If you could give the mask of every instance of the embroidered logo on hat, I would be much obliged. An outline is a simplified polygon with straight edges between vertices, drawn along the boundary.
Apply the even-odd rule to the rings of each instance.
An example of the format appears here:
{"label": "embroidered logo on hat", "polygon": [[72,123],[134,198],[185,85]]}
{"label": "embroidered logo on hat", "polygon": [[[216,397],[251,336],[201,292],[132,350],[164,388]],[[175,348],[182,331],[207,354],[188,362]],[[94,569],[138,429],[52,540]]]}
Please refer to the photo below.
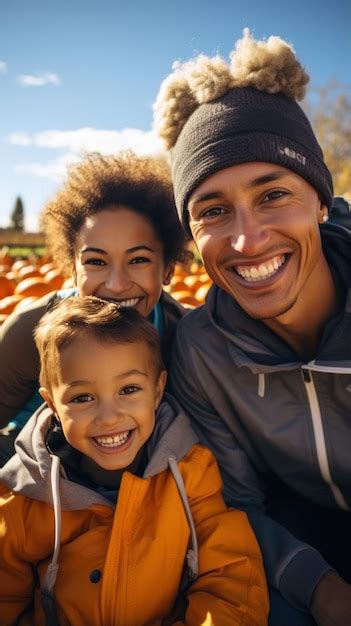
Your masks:
{"label": "embroidered logo on hat", "polygon": [[306,157],[298,153],[294,150],[289,148],[290,147],[279,147],[279,153],[297,161],[304,165],[306,164]]}
{"label": "embroidered logo on hat", "polygon": [[298,152],[296,152],[287,146],[286,145],[284,149],[281,145],[279,149],[280,154],[284,154],[290,158],[290,159],[294,159],[303,165],[306,165],[306,159],[303,155]]}

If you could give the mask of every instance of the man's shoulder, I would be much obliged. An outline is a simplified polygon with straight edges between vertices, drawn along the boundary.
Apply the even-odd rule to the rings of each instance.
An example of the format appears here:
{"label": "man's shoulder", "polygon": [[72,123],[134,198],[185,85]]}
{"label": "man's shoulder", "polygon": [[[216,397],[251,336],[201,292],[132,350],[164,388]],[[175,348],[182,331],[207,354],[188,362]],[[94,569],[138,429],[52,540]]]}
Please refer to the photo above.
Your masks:
{"label": "man's shoulder", "polygon": [[177,331],[181,333],[185,333],[194,332],[194,329],[203,330],[207,328],[210,324],[210,320],[206,304],[203,304],[193,309],[188,311],[178,323],[177,327]]}

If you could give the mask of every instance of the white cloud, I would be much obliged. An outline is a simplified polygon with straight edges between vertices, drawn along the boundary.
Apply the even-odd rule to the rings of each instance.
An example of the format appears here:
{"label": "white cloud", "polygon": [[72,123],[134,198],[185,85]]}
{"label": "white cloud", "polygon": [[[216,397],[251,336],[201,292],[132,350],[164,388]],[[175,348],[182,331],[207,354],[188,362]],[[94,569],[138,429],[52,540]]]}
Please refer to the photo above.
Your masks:
{"label": "white cloud", "polygon": [[145,131],[133,128],[126,128],[119,131],[93,129],[95,128],[83,128],[69,131],[49,130],[34,134],[22,132],[13,133],[7,137],[7,141],[11,144],[24,147],[51,148],[65,152],[55,159],[45,162],[37,162],[21,163],[16,166],[16,171],[28,173],[38,177],[42,177],[57,181],[62,179],[66,172],[66,167],[68,163],[80,161],[84,152],[99,152],[103,154],[112,154],[127,149],[131,149],[141,155],[159,154],[163,152],[163,144],[153,131]]}
{"label": "white cloud", "polygon": [[54,73],[48,72],[43,72],[33,75],[21,75],[18,77],[18,81],[22,86],[26,87],[31,86],[36,87],[40,87],[48,84],[59,85],[61,81],[58,75]]}
{"label": "white cloud", "polygon": [[9,135],[7,139],[13,145],[31,146],[58,149],[68,149],[73,152],[78,153],[84,151],[97,151],[105,154],[109,154],[126,149],[130,149],[134,150],[140,154],[156,154],[162,152],[162,142],[153,131],[145,131],[134,128],[126,128],[119,131],[88,128],[83,128],[69,131],[49,130],[34,134],[20,132]]}
{"label": "white cloud", "polygon": [[45,163],[35,162],[22,163],[15,166],[15,171],[18,173],[23,173],[32,175],[36,177],[49,179],[55,181],[61,181],[65,176],[67,169],[67,165],[79,161],[79,157],[77,155],[70,153],[66,153],[56,158]]}
{"label": "white cloud", "polygon": [[32,145],[32,139],[29,133],[23,132],[18,132],[10,135],[8,138],[9,143],[20,146],[24,146],[24,147]]}
{"label": "white cloud", "polygon": [[6,74],[7,72],[7,63],[4,61],[0,60],[0,74]]}

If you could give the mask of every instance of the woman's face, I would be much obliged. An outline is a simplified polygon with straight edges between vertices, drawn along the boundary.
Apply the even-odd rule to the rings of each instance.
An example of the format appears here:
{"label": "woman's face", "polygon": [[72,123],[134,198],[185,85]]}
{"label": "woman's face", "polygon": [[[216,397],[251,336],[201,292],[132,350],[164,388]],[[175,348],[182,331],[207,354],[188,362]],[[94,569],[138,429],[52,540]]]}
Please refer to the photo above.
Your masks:
{"label": "woman's face", "polygon": [[111,206],[87,218],[79,231],[75,248],[75,271],[77,287],[81,296],[91,295],[129,307],[134,307],[145,317],[149,315],[160,298],[162,286],[172,272],[170,266],[165,267],[163,248],[151,223],[143,216],[124,206]]}

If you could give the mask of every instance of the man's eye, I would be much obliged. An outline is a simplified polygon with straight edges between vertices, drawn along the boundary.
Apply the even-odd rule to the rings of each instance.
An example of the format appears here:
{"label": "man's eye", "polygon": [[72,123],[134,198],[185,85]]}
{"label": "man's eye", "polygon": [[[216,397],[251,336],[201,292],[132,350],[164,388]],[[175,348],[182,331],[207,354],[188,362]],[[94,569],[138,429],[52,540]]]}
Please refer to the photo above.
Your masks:
{"label": "man's eye", "polygon": [[226,210],[222,207],[216,206],[204,210],[200,215],[201,218],[214,217],[216,217],[220,215],[225,214]]}
{"label": "man's eye", "polygon": [[103,260],[99,258],[89,258],[85,260],[84,259],[83,265],[94,265],[101,266],[106,265],[106,262]]}
{"label": "man's eye", "polygon": [[71,401],[71,402],[76,403],[84,403],[91,402],[93,399],[91,395],[89,394],[81,394],[79,395],[74,397]]}
{"label": "man's eye", "polygon": [[135,264],[150,263],[150,259],[146,257],[138,256],[140,257],[136,257],[132,259],[131,258],[130,264]]}
{"label": "man's eye", "polygon": [[266,194],[264,197],[263,202],[268,202],[276,200],[281,198],[288,194],[284,191],[280,190],[276,190]]}
{"label": "man's eye", "polygon": [[120,392],[120,395],[128,395],[133,394],[139,391],[140,389],[140,387],[136,385],[128,385],[124,387],[123,387]]}

